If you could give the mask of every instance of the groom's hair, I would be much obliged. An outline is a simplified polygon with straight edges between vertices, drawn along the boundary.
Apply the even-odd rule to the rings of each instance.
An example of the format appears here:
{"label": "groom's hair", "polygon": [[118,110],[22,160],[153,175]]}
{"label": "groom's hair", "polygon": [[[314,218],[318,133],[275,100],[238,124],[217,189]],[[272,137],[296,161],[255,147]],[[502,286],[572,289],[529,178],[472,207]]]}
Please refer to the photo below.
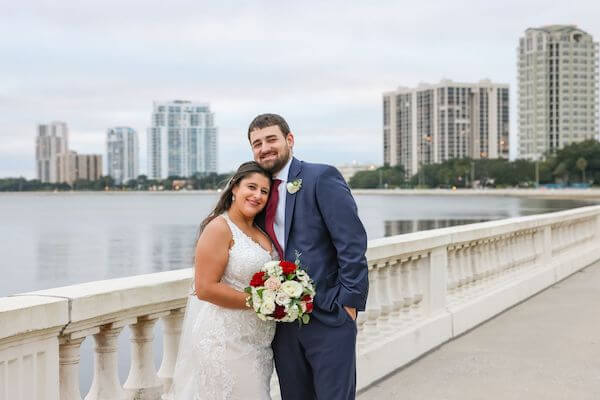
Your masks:
{"label": "groom's hair", "polygon": [[285,137],[291,132],[288,125],[284,118],[279,115],[275,114],[268,114],[261,114],[254,118],[254,119],[250,124],[248,130],[248,140],[250,140],[250,135],[254,130],[263,129],[272,126],[278,126]]}

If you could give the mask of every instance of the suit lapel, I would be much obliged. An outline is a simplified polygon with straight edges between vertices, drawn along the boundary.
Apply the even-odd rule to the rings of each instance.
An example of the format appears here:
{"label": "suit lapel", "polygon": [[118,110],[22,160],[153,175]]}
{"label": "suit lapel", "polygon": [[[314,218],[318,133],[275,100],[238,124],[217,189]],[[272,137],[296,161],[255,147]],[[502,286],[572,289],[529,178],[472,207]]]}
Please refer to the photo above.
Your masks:
{"label": "suit lapel", "polygon": [[[291,194],[286,189],[286,196],[285,219],[285,232],[284,240],[285,242],[284,247],[287,251],[287,245],[292,222],[295,205],[296,198],[299,193]],[[294,157],[291,163],[288,175],[288,183],[298,179],[302,168],[302,163]]]}

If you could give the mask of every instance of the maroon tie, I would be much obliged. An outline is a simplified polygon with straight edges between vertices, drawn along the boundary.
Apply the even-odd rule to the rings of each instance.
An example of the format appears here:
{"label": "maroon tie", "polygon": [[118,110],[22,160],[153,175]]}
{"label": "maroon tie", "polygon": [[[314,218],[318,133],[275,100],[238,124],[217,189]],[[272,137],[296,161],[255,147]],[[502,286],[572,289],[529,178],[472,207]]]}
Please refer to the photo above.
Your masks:
{"label": "maroon tie", "polygon": [[274,179],[271,185],[270,195],[266,205],[265,224],[265,228],[267,233],[271,238],[273,242],[281,260],[283,260],[283,252],[281,247],[278,241],[274,231],[274,222],[278,204],[279,197],[278,188],[282,181],[279,179]]}

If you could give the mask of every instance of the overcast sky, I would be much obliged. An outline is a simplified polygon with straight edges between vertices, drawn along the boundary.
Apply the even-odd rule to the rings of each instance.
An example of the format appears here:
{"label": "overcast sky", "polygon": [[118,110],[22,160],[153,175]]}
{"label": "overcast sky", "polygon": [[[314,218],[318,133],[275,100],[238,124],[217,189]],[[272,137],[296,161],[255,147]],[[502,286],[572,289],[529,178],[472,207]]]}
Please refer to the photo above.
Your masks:
{"label": "overcast sky", "polygon": [[146,130],[150,123],[152,101],[177,99],[210,102],[219,130],[219,171],[228,171],[252,157],[245,137],[248,124],[257,113],[274,112],[284,115],[296,135],[295,155],[307,160],[338,165],[354,161],[382,163],[382,92],[423,82],[435,83],[444,77],[465,83],[486,78],[511,85],[511,151],[516,148],[516,48],[525,28],[551,24],[575,24],[600,39],[600,0],[559,2],[539,1],[318,1],[125,1],[17,1],[0,0],[0,177],[15,176],[34,177],[34,144],[37,124],[57,120],[66,121],[70,129],[70,148],[79,152],[105,154],[105,131],[111,126],[132,126],[140,136],[141,171],[146,172]]}

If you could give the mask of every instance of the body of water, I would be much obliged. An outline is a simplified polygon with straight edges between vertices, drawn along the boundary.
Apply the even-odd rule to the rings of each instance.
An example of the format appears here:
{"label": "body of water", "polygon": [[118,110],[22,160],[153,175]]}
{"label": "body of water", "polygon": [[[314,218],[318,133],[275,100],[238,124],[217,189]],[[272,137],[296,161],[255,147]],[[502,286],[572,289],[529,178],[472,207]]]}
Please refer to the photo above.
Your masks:
{"label": "body of water", "polygon": [[[6,279],[0,280],[0,296],[91,281],[190,267],[199,223],[210,212],[217,198],[216,193],[152,193],[140,192],[126,193],[69,192],[65,193],[12,193],[0,194],[0,266]],[[561,210],[590,204],[581,201],[472,196],[415,196],[357,195],[356,199],[360,215],[370,239],[428,229]]]}

